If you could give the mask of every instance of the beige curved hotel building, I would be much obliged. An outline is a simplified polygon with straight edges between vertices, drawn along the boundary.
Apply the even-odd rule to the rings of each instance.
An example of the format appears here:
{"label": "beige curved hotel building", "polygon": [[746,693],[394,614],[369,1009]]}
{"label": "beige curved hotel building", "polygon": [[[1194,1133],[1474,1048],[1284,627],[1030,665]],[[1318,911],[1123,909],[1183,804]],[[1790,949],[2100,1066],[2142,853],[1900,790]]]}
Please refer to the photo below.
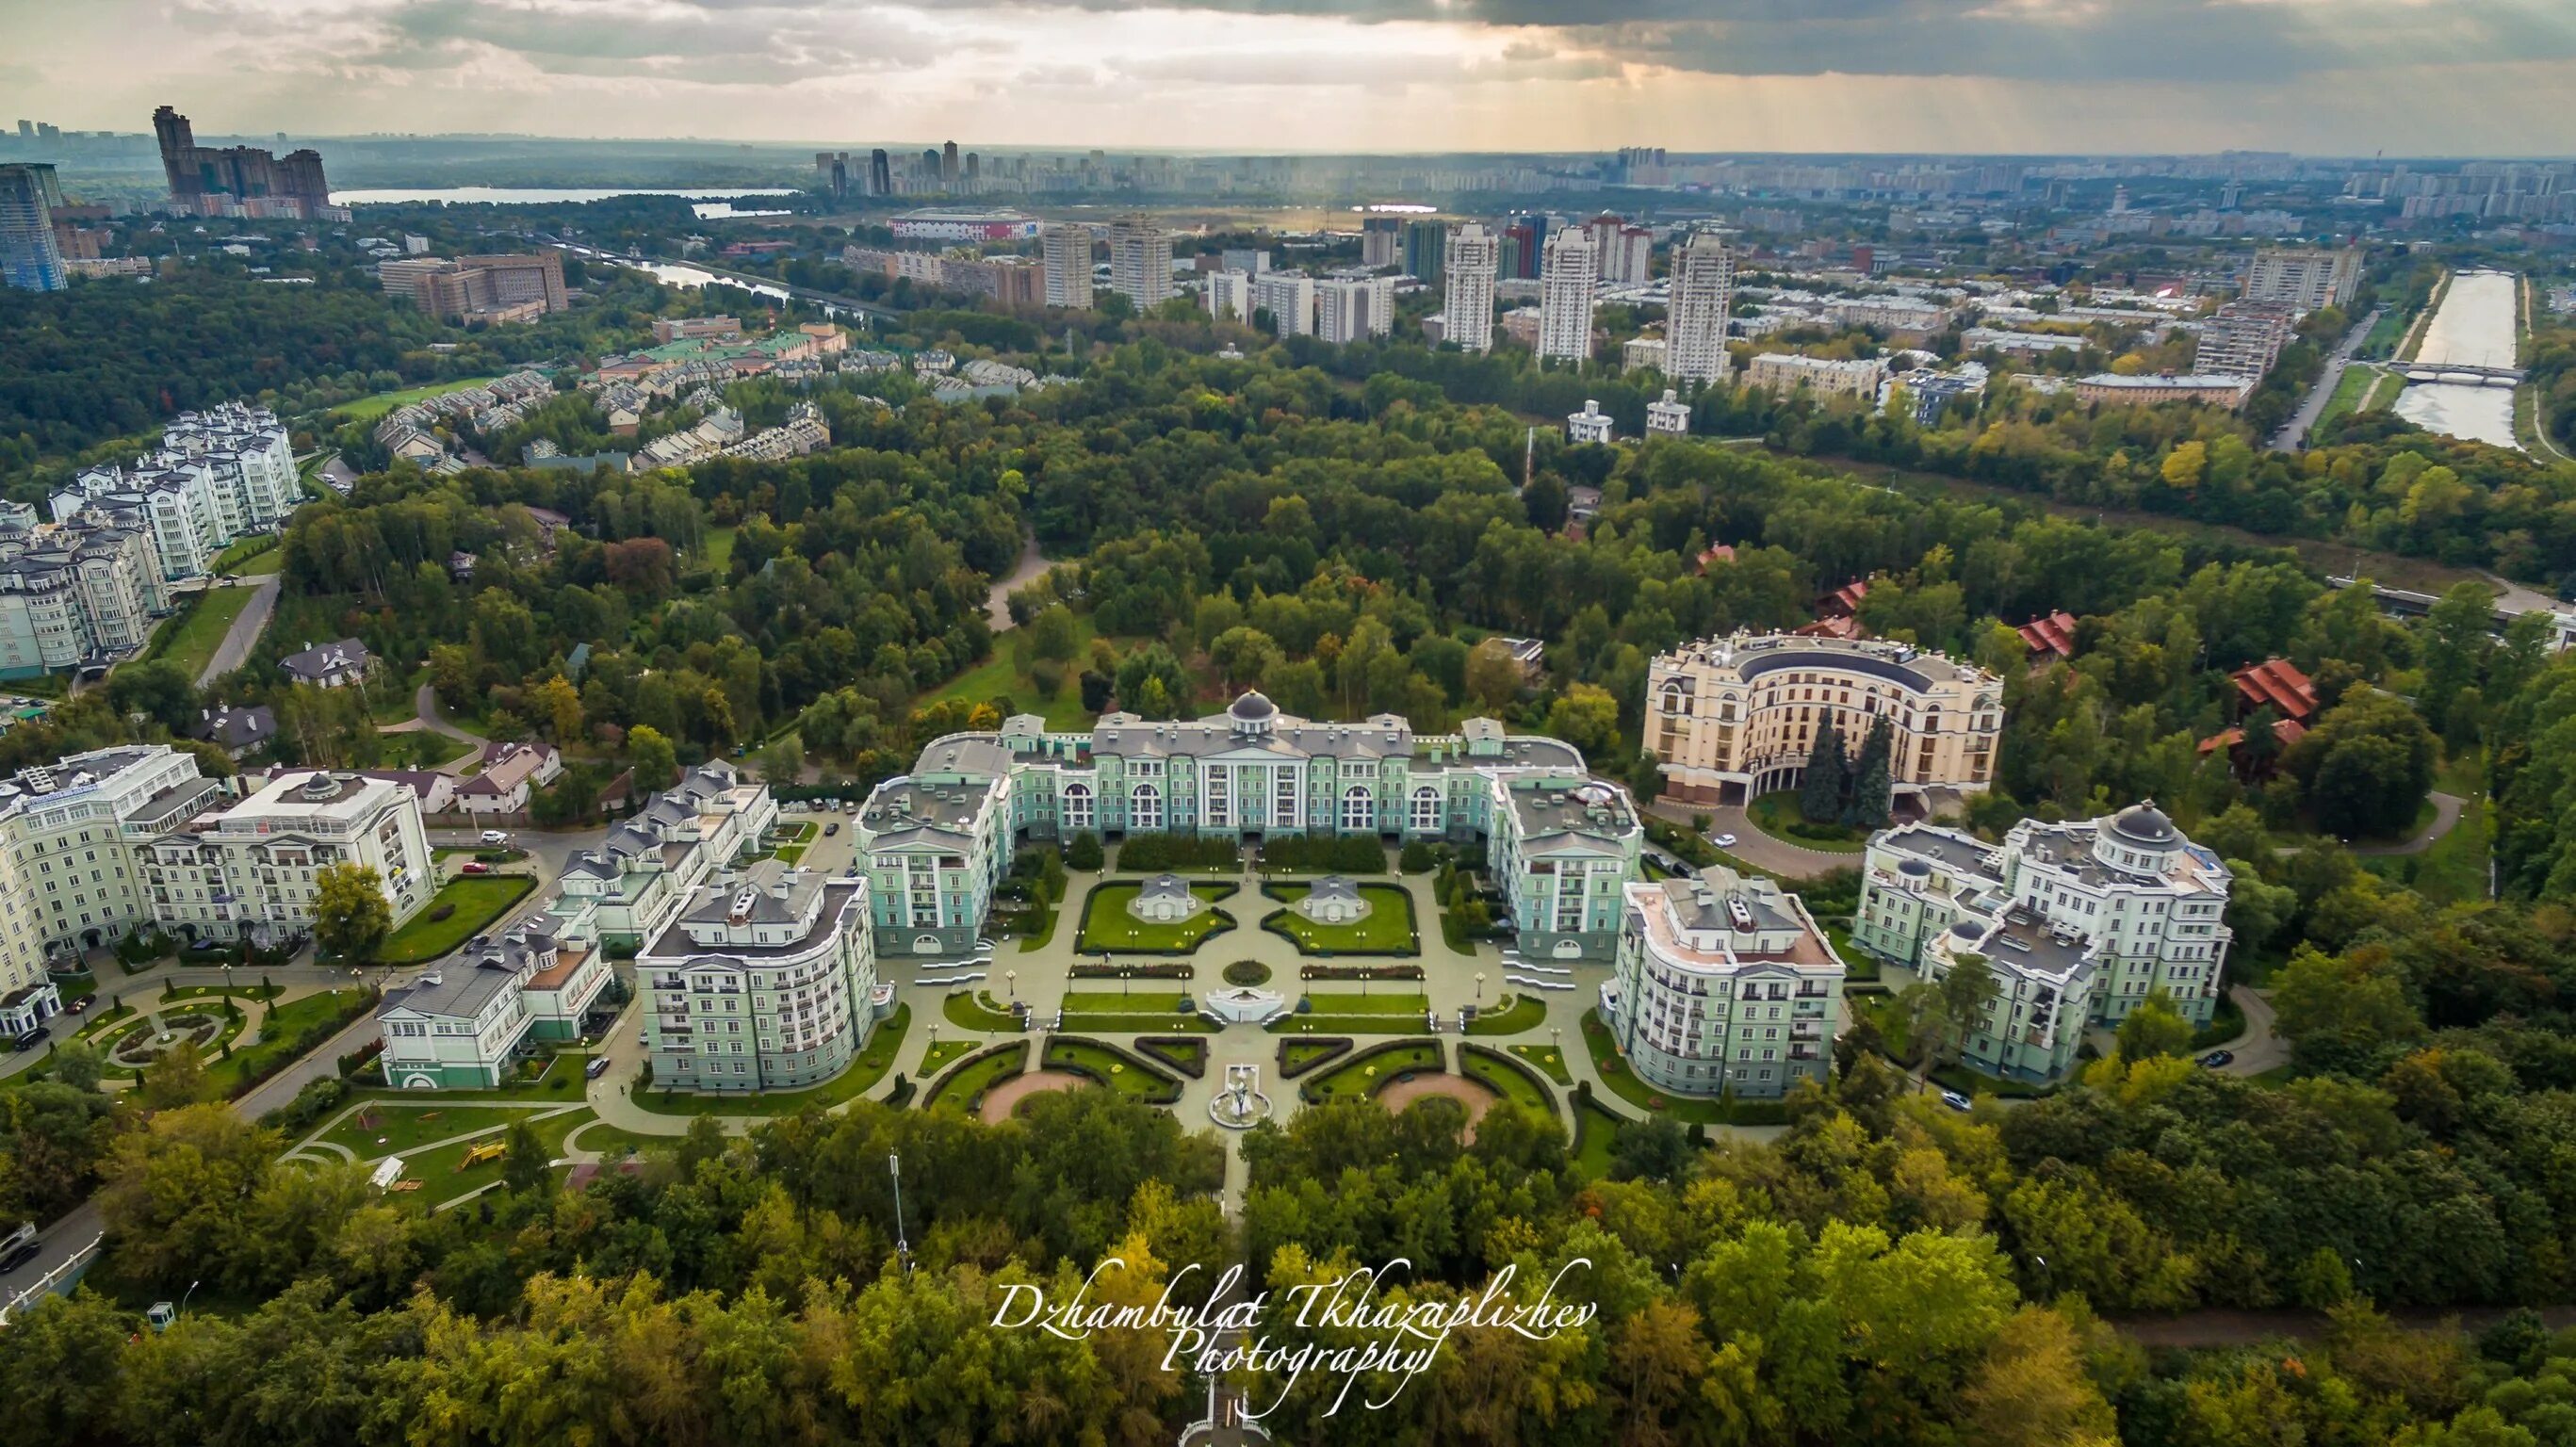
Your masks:
{"label": "beige curved hotel building", "polygon": [[1646,744],[1658,754],[1666,798],[1697,804],[1739,803],[1799,783],[1818,728],[1828,714],[1840,721],[1848,746],[1856,754],[1873,720],[1887,717],[1894,725],[1891,778],[1899,800],[1933,791],[1980,792],[1989,786],[2003,720],[2000,680],[1972,665],[1894,642],[1742,633],[1688,644],[1653,661],[1646,699]]}

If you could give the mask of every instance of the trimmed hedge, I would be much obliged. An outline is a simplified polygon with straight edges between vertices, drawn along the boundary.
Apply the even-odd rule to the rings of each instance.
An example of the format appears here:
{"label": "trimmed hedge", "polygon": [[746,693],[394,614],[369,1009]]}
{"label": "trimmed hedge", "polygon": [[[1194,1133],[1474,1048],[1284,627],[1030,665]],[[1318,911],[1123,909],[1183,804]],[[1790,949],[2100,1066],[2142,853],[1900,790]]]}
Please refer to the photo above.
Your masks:
{"label": "trimmed hedge", "polygon": [[1321,1076],[1311,1075],[1299,1085],[1300,1099],[1308,1104],[1322,1103],[1319,1089],[1327,1079],[1338,1078],[1376,1062],[1401,1056],[1410,1059],[1428,1049],[1431,1060],[1389,1068],[1370,1080],[1363,1093],[1372,1100],[1380,1091],[1400,1078],[1415,1073],[1445,1074],[1445,1052],[1437,1039],[1415,1037],[1389,1041],[1352,1055]]}
{"label": "trimmed hedge", "polygon": [[985,1093],[994,1085],[1025,1072],[1029,1040],[1020,1038],[979,1051],[967,1057],[949,1070],[925,1096],[922,1109],[929,1110],[939,1105],[945,1093],[968,1072],[983,1067],[1000,1057],[1009,1056],[1013,1062],[1008,1069],[996,1072],[979,1087],[972,1096],[959,1103],[970,1113],[980,1112]]}
{"label": "trimmed hedge", "polygon": [[1238,865],[1239,843],[1232,837],[1174,833],[1145,833],[1128,835],[1118,847],[1117,866],[1120,873],[1195,870],[1232,870]]}
{"label": "trimmed hedge", "polygon": [[1150,1059],[1166,1065],[1193,1080],[1204,1077],[1207,1064],[1207,1045],[1202,1038],[1187,1036],[1148,1036],[1138,1038],[1134,1043],[1137,1051]]}
{"label": "trimmed hedge", "polygon": [[1266,836],[1260,851],[1259,864],[1264,871],[1307,873],[1382,874],[1387,870],[1386,846],[1374,835],[1327,836],[1305,835]]}
{"label": "trimmed hedge", "polygon": [[1278,1049],[1279,1068],[1282,1079],[1293,1079],[1350,1052],[1356,1044],[1352,1037],[1342,1036],[1309,1037],[1289,1036],[1281,1039]]}
{"label": "trimmed hedge", "polygon": [[1071,1054],[1075,1049],[1100,1052],[1152,1084],[1153,1088],[1139,1095],[1146,1103],[1167,1106],[1177,1102],[1183,1090],[1179,1082],[1132,1053],[1101,1040],[1079,1035],[1050,1036],[1040,1058],[1041,1067],[1079,1075],[1111,1090],[1120,1090],[1119,1082]]}

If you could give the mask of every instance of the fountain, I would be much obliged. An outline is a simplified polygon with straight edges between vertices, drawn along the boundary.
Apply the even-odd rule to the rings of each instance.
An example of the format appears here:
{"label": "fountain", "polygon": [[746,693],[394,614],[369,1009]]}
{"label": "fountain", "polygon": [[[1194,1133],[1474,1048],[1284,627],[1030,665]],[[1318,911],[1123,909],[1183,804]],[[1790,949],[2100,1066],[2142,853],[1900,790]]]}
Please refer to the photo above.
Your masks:
{"label": "fountain", "polygon": [[1241,1130],[1270,1115],[1273,1107],[1269,1097],[1258,1090],[1259,1065],[1250,1063],[1233,1063],[1226,1066],[1224,1087],[1212,1101],[1209,1108],[1211,1119],[1222,1128]]}

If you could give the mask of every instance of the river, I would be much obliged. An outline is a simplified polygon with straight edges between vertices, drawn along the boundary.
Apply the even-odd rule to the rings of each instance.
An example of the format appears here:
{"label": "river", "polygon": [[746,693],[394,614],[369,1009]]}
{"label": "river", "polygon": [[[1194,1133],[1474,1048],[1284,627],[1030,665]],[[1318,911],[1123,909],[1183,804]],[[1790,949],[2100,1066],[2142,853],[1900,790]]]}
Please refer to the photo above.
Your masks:
{"label": "river", "polygon": [[[2518,278],[2506,272],[2481,270],[2454,273],[2442,303],[2428,325],[2415,357],[2421,363],[2510,368],[2516,364]],[[2434,432],[2510,448],[2516,447],[2513,419],[2515,388],[2433,383],[2407,385],[2393,407],[2398,416]]]}
{"label": "river", "polygon": [[782,213],[736,210],[727,202],[750,197],[786,197],[797,193],[787,188],[541,188],[451,187],[445,188],[347,190],[333,193],[333,203],[345,206],[434,203],[503,205],[587,203],[629,196],[670,196],[702,203],[692,208],[701,219],[721,219]]}

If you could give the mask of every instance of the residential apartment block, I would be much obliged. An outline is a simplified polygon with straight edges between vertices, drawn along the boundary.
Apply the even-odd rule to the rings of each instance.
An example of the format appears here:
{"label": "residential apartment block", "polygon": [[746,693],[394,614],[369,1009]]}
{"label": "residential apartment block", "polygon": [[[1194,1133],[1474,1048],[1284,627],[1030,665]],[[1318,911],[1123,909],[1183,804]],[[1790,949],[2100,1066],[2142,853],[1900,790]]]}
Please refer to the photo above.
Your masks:
{"label": "residential apartment block", "polygon": [[1498,239],[1481,224],[1468,223],[1447,236],[1444,262],[1444,340],[1470,352],[1488,352],[1492,347],[1498,255]]}
{"label": "residential apartment block", "polygon": [[1625,910],[1613,975],[1599,986],[1601,1012],[1617,1047],[1637,1076],[1659,1090],[1682,1094],[1776,1099],[1802,1081],[1825,1079],[1840,1018],[1845,965],[1800,899],[1768,879],[1715,865],[1688,876],[1624,886]]}
{"label": "residential apartment block", "polygon": [[1567,227],[1552,234],[1546,243],[1541,281],[1541,306],[1536,354],[1540,357],[1578,361],[1590,357],[1595,294],[1598,279],[1596,250],[1589,236],[1581,228]]}
{"label": "residential apartment block", "polygon": [[159,559],[146,532],[93,516],[52,524],[31,524],[20,514],[0,522],[0,677],[26,677],[102,664],[147,643],[155,621],[172,607]]}
{"label": "residential apartment block", "polygon": [[2196,342],[2193,365],[2197,374],[2236,377],[2258,381],[2267,375],[2294,334],[2295,313],[2288,304],[2268,302],[2236,302],[2223,305],[2215,316],[2204,323]]}
{"label": "residential apartment block", "polygon": [[1322,341],[1343,344],[1384,336],[1391,331],[1394,312],[1394,277],[1334,276],[1318,282],[1315,294],[1316,317],[1315,334]]}
{"label": "residential apartment block", "polygon": [[1874,402],[1886,378],[1886,363],[1880,359],[1835,360],[1793,354],[1765,353],[1752,358],[1746,377],[1751,386],[1786,395],[1803,389],[1820,396],[1839,396]]}
{"label": "residential apartment block", "polygon": [[1739,804],[1800,783],[1818,731],[1830,716],[1855,752],[1874,721],[1887,719],[1893,730],[1889,773],[1899,803],[1933,794],[1981,792],[1989,786],[2004,719],[1999,679],[1972,665],[1889,641],[1742,633],[1696,642],[1659,657],[1650,665],[1645,704],[1645,744],[1660,758],[1666,797],[1698,804]]}
{"label": "residential apartment block", "polygon": [[661,932],[691,893],[712,880],[717,870],[753,848],[776,826],[777,806],[766,785],[744,779],[730,763],[714,759],[689,771],[675,786],[654,796],[642,810],[609,828],[600,847],[577,854],[567,864],[560,879],[566,909],[596,908],[596,927],[603,940],[622,947],[636,945]]}
{"label": "residential apartment block", "polygon": [[84,519],[139,530],[150,536],[164,578],[174,581],[203,576],[216,556],[236,538],[276,531],[303,498],[287,429],[268,408],[230,402],[201,412],[182,413],[167,426],[157,448],[128,467],[111,463],[85,468],[48,500],[56,522]]}
{"label": "residential apartment block", "polygon": [[165,929],[188,939],[245,939],[264,944],[309,928],[313,873],[324,864],[347,862],[376,867],[396,925],[415,915],[431,893],[431,858],[416,799],[406,788],[344,774],[298,771],[280,776],[248,799],[235,799],[223,781],[202,777],[195,756],[160,744],[97,750],[30,767],[0,782],[0,1028],[24,1029],[60,1008],[43,968],[49,958],[101,947],[141,926]]}
{"label": "residential apartment block", "polygon": [[1256,312],[1266,311],[1271,315],[1276,334],[1282,338],[1315,334],[1316,286],[1313,278],[1301,272],[1263,271],[1252,275],[1250,286],[1252,303]]}
{"label": "residential apartment block", "polygon": [[1093,305],[1093,235],[1090,227],[1073,224],[1059,224],[1048,227],[1041,240],[1046,306],[1087,309]]}
{"label": "residential apartment block", "polygon": [[698,888],[635,959],[653,1039],[652,1074],[657,1084],[704,1091],[747,1091],[811,1086],[841,1073],[866,1044],[879,1017],[891,1008],[891,989],[878,983],[863,880],[832,878],[771,862],[756,864],[743,879]]}
{"label": "residential apartment block", "polygon": [[1731,366],[1726,341],[1734,293],[1734,256],[1724,237],[1705,231],[1695,233],[1674,251],[1663,356],[1656,363],[1671,380],[1707,384],[1725,380]]}
{"label": "residential apartment block", "polygon": [[1874,835],[1864,857],[1863,890],[1852,931],[1853,945],[1937,980],[1971,954],[1989,964],[1999,985],[1984,1027],[1963,1045],[1963,1058],[1975,1069],[2015,1080],[2053,1080],[2073,1067],[2086,1025],[2114,1026],[2153,992],[2161,990],[2194,1025],[2210,1020],[2233,934],[2223,921],[2232,875],[2213,852],[2188,840],[2153,803],[2141,803],[2110,817],[2058,825],[2025,819],[1996,847],[1954,830],[1916,823]]}
{"label": "residential apartment block", "polygon": [[2248,301],[2285,303],[2303,313],[2327,306],[2346,307],[2356,294],[2362,273],[2363,254],[2357,246],[2338,249],[2302,248],[2261,249],[2251,261],[2243,295]]}
{"label": "residential apartment block", "polygon": [[1254,842],[1272,833],[1354,835],[1485,843],[1492,877],[1506,893],[1522,951],[1543,958],[1610,958],[1619,929],[1619,886],[1637,877],[1642,830],[1625,790],[1590,776],[1578,751],[1555,739],[1509,736],[1491,719],[1469,719],[1457,735],[1419,736],[1401,715],[1380,715],[1359,723],[1321,723],[1288,716],[1257,691],[1239,696],[1225,713],[1193,721],[1151,722],[1123,712],[1104,715],[1089,733],[1049,733],[1038,715],[1013,716],[998,733],[953,735],[930,744],[910,774],[878,786],[861,813],[858,840],[880,955],[962,953],[981,929],[993,887],[1007,873],[1013,841],[1182,831]]}
{"label": "residential apartment block", "polygon": [[451,260],[427,257],[383,262],[378,267],[379,282],[386,294],[410,299],[425,313],[453,320],[504,322],[523,321],[570,306],[559,252],[548,250],[526,254],[460,256]]}
{"label": "residential apartment block", "polygon": [[2253,390],[2255,379],[2240,375],[2199,373],[2120,375],[2112,372],[2085,376],[2074,383],[2072,391],[2077,400],[2086,404],[2153,405],[2180,401],[2232,409],[2242,406]]}
{"label": "residential apartment block", "polygon": [[376,1012],[383,1045],[381,1064],[388,1085],[400,1089],[487,1089],[502,1086],[512,1059],[525,1052],[580,1038],[587,1015],[606,992],[612,970],[595,937],[564,933],[544,914],[532,914],[496,934],[476,937],[405,989],[389,993]]}
{"label": "residential apartment block", "polygon": [[1112,291],[1127,297],[1139,314],[1151,311],[1174,295],[1172,276],[1172,244],[1170,235],[1148,216],[1137,214],[1122,219],[1111,227],[1109,242]]}

